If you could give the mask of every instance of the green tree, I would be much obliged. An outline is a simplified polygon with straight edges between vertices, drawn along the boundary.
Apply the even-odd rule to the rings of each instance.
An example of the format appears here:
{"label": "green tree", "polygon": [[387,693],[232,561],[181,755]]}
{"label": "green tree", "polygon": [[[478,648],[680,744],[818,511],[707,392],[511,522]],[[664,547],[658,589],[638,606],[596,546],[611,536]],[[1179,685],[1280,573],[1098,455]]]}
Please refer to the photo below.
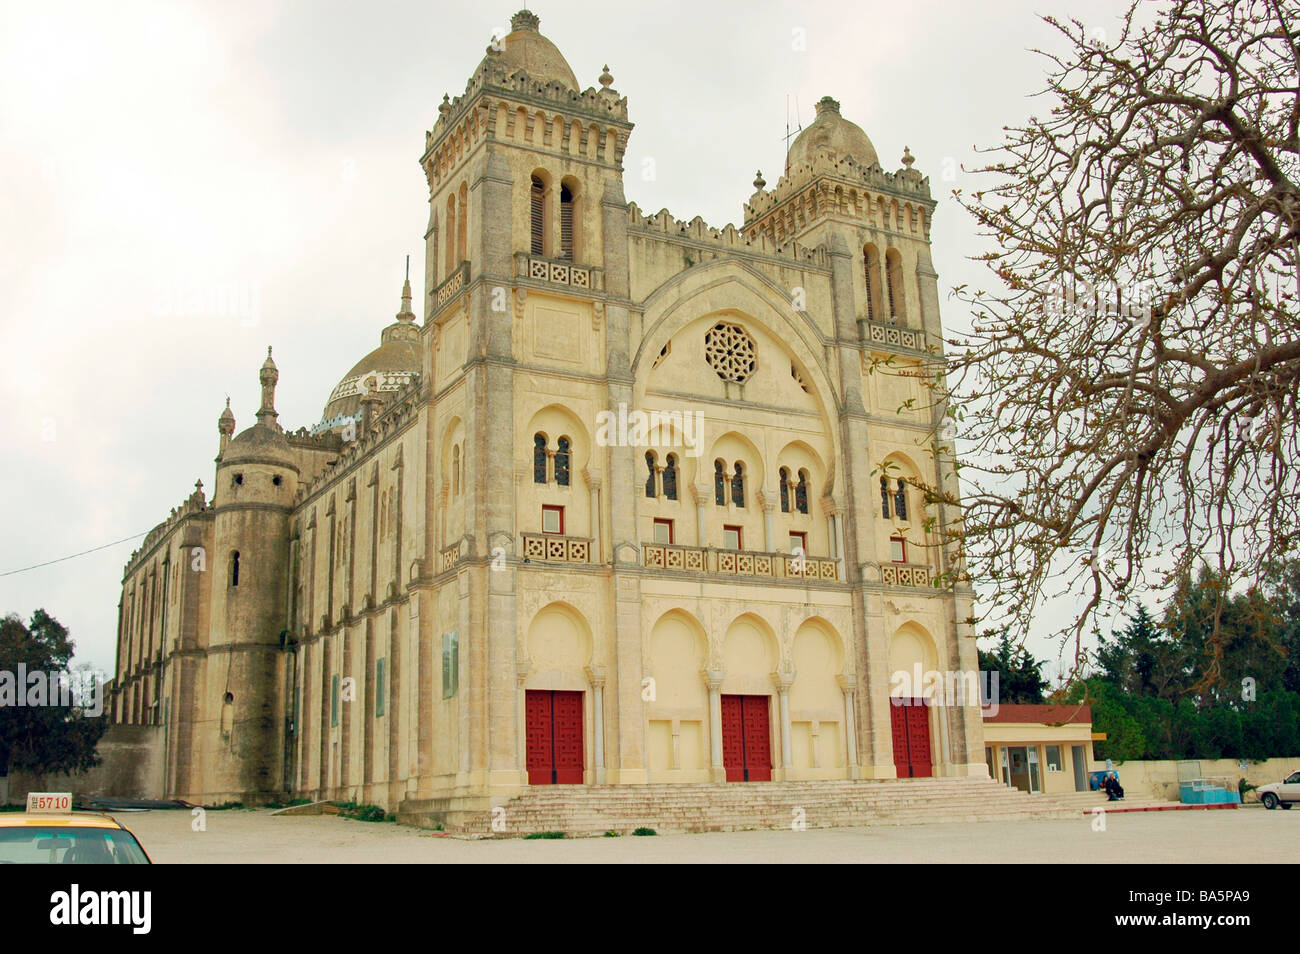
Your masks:
{"label": "green tree", "polygon": [[[36,775],[81,772],[99,763],[95,748],[107,725],[105,717],[89,717],[76,704],[62,705],[63,700],[52,693],[44,705],[0,705],[0,775],[6,775],[13,769],[28,771]],[[19,693],[28,687],[15,685],[20,665],[28,673],[43,673],[48,679],[63,674],[70,678],[69,664],[75,648],[66,628],[42,609],[37,609],[26,626],[15,613],[0,618],[0,679],[8,673],[9,685]]]}
{"label": "green tree", "polygon": [[978,650],[980,669],[985,672],[998,672],[998,704],[1042,704],[1048,683],[1040,672],[1046,661],[1037,661],[1026,647],[1015,643],[1009,631],[1003,629],[993,650]]}

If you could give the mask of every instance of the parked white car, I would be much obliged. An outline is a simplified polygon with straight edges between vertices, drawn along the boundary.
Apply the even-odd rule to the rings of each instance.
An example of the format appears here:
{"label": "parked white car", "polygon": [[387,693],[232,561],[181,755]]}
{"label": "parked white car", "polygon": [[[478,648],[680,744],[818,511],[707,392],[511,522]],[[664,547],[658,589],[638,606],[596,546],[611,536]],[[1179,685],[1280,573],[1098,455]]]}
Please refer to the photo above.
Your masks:
{"label": "parked white car", "polygon": [[1284,809],[1290,809],[1292,805],[1300,801],[1300,771],[1292,774],[1282,781],[1263,785],[1257,789],[1262,803],[1267,809],[1272,810],[1280,805]]}

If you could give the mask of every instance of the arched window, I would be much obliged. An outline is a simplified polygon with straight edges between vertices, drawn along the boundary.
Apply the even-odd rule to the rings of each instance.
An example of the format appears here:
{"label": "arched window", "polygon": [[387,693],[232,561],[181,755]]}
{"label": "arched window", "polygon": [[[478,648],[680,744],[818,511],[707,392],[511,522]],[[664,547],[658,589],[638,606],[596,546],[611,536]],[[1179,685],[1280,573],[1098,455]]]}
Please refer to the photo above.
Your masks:
{"label": "arched window", "polygon": [[453,461],[452,465],[453,475],[453,496],[458,497],[461,493],[461,450],[458,443],[453,449]]}
{"label": "arched window", "polygon": [[900,479],[897,482],[897,487],[894,497],[895,514],[898,520],[904,521],[908,519],[907,510],[906,486],[904,480]]}
{"label": "arched window", "polygon": [[788,468],[782,467],[779,471],[780,495],[780,502],[781,512],[786,513],[790,512],[790,474]]}
{"label": "arched window", "polygon": [[801,469],[798,473],[799,479],[795,489],[796,507],[799,513],[808,514],[808,473],[805,469]]}
{"label": "arched window", "polygon": [[240,555],[239,551],[233,551],[231,558],[231,586],[236,588],[239,584],[240,560]]}
{"label": "arched window", "polygon": [[560,437],[557,442],[557,450],[555,455],[554,468],[555,482],[560,486],[570,486],[570,439],[566,437]]}
{"label": "arched window", "polygon": [[677,500],[677,460],[675,454],[668,454],[666,464],[662,475],[664,496],[670,500]]}
{"label": "arched window", "polygon": [[877,320],[878,312],[876,298],[880,289],[880,267],[879,254],[875,246],[869,244],[864,247],[864,272],[866,296],[866,317],[871,320]]}
{"label": "arched window", "polygon": [[575,225],[575,196],[573,191],[567,183],[563,183],[561,187],[560,204],[560,243],[559,258],[570,261],[574,261],[575,239],[574,229]]}
{"label": "arched window", "polygon": [[738,507],[745,507],[744,468],[742,462],[737,461],[731,483],[732,497],[732,503]]}
{"label": "arched window", "polygon": [[535,174],[531,177],[530,198],[530,245],[531,253],[535,255],[545,255],[544,239],[545,231],[545,185],[541,178]]}
{"label": "arched window", "polygon": [[714,484],[715,496],[715,502],[717,506],[726,506],[724,462],[720,459],[716,459],[715,464]]}
{"label": "arched window", "polygon": [[889,320],[901,324],[905,323],[905,302],[903,293],[901,256],[897,250],[889,249],[886,254],[886,283],[888,292]]}
{"label": "arched window", "polygon": [[444,280],[449,277],[456,266],[456,198],[454,194],[447,198],[445,270]]}
{"label": "arched window", "polygon": [[534,483],[539,484],[547,484],[547,439],[545,435],[539,432],[534,437],[533,465],[534,469]]}
{"label": "arched window", "polygon": [[880,479],[880,485],[882,516],[887,520],[890,516],[890,495],[887,478],[882,476]]}
{"label": "arched window", "polygon": [[458,261],[465,261],[467,257],[467,222],[468,188],[467,183],[462,183],[459,192],[459,201],[457,235]]}
{"label": "arched window", "polygon": [[648,473],[645,485],[645,497],[653,499],[657,497],[657,484],[656,457],[654,451],[647,451],[645,457]]}

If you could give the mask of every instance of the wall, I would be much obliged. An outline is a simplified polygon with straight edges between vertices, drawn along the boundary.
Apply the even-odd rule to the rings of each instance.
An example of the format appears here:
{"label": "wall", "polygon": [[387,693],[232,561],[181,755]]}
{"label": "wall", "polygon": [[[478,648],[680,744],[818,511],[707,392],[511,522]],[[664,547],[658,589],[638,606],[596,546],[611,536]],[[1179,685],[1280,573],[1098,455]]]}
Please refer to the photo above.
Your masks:
{"label": "wall", "polygon": [[[1114,762],[1127,796],[1139,796],[1172,801],[1177,801],[1179,797],[1177,761],[1171,760]],[[1236,787],[1238,779],[1244,776],[1249,784],[1258,785],[1281,780],[1291,773],[1300,769],[1300,757],[1282,757],[1249,764],[1245,770],[1239,769],[1237,759],[1199,760],[1201,777],[1226,777],[1232,787]],[[1102,762],[1093,764],[1093,770],[1103,769],[1106,765]]]}
{"label": "wall", "polygon": [[27,773],[17,772],[10,775],[8,797],[9,803],[23,803],[29,791],[71,791],[76,796],[97,796],[131,798],[163,798],[164,726],[116,724],[109,726],[96,749],[103,762],[85,773],[74,775],[55,774],[40,780]]}

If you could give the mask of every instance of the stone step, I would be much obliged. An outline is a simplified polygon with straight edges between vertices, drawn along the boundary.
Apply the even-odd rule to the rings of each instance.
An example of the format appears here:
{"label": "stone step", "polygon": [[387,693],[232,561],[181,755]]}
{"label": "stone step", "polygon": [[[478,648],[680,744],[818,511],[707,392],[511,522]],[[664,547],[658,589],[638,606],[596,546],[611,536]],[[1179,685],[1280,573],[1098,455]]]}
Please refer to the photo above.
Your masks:
{"label": "stone step", "polygon": [[[810,828],[1061,817],[1077,814],[1080,806],[1010,789],[990,779],[942,778],[858,781],[836,780],[802,782],[657,784],[629,786],[538,786],[499,806],[505,811],[461,811],[452,822],[445,799],[409,800],[402,805],[398,816],[406,822],[435,828],[446,816],[448,829],[460,834],[505,837],[558,830],[574,836],[602,834],[606,831],[630,832],[639,826],[665,832],[750,830],[758,828],[791,828],[794,808],[803,808],[803,822]],[[492,831],[493,818],[505,824],[505,832]]]}

